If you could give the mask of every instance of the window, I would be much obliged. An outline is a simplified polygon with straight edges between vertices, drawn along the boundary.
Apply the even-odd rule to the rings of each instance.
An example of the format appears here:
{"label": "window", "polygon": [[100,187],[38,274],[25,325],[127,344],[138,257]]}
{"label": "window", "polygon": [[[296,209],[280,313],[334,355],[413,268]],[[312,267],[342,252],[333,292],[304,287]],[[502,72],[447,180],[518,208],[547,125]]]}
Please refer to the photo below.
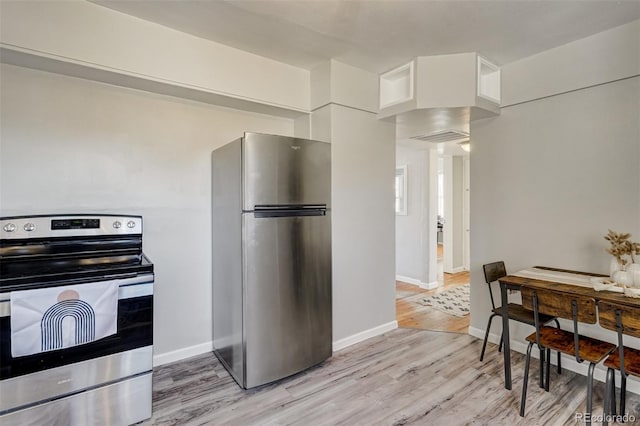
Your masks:
{"label": "window", "polygon": [[407,166],[405,165],[396,168],[395,183],[395,211],[397,215],[407,215]]}

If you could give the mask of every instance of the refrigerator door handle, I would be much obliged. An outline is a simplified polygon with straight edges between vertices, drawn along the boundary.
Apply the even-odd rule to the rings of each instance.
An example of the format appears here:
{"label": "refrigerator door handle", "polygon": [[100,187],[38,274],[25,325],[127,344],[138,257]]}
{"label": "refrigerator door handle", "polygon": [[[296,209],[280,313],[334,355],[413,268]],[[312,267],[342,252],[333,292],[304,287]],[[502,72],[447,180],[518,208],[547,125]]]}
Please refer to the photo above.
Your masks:
{"label": "refrigerator door handle", "polygon": [[325,203],[321,205],[303,205],[299,206],[285,205],[265,205],[255,206],[253,213],[256,218],[292,217],[301,216],[325,216],[327,211]]}

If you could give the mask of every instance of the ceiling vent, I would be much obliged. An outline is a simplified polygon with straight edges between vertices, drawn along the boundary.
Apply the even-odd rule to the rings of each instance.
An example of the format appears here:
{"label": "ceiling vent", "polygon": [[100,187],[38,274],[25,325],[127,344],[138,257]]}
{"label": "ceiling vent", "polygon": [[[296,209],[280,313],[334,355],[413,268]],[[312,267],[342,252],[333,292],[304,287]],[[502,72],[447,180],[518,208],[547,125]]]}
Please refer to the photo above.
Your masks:
{"label": "ceiling vent", "polygon": [[418,140],[427,142],[436,143],[455,142],[459,142],[464,140],[469,139],[469,133],[449,129],[428,134],[415,136],[410,137],[410,139]]}

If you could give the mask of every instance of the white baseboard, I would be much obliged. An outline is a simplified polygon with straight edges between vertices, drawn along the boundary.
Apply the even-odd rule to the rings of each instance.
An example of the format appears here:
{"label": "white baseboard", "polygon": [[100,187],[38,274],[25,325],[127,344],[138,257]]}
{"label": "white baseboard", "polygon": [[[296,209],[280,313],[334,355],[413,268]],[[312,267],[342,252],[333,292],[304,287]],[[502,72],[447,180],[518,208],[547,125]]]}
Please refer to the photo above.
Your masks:
{"label": "white baseboard", "polygon": [[434,289],[440,286],[439,282],[438,281],[434,281],[430,283],[422,283],[421,281],[420,287],[424,289],[429,290]]}
{"label": "white baseboard", "polygon": [[212,352],[213,350],[213,344],[212,340],[207,342],[203,343],[180,349],[156,355],[153,358],[153,366],[155,367],[174,362],[198,355],[205,353]]}
{"label": "white baseboard", "polygon": [[459,267],[453,268],[447,271],[443,271],[446,273],[453,274],[465,271],[464,265]]}
{"label": "white baseboard", "polygon": [[406,283],[415,285],[419,286],[421,285],[421,281],[418,279],[413,278],[406,276],[400,275],[396,275],[396,281],[401,281]]}
{"label": "white baseboard", "polygon": [[[562,368],[575,372],[584,376],[588,375],[588,362],[579,363],[573,358],[563,355],[562,358]],[[524,354],[526,354],[528,344],[522,342],[510,340],[511,350]],[[594,373],[594,378],[599,381],[604,383],[606,380],[606,373],[607,369],[600,364],[596,366]],[[627,390],[636,394],[640,394],[640,382],[631,378],[627,383]],[[469,334],[482,340],[484,339],[485,330],[469,326]],[[497,345],[500,339],[500,334],[489,333],[488,341]],[[533,348],[532,353],[532,357],[538,359],[539,357],[537,348]],[[551,359],[552,365],[556,365],[557,359],[556,355],[552,354]],[[616,378],[616,385],[620,386],[620,379],[618,375]]]}
{"label": "white baseboard", "polygon": [[396,275],[396,280],[399,281],[418,286],[421,288],[429,290],[432,289],[436,288],[440,285],[439,284],[436,280],[430,283],[425,283],[418,279],[400,275]]}
{"label": "white baseboard", "polygon": [[361,342],[368,339],[398,328],[398,324],[397,321],[392,321],[381,325],[355,334],[339,340],[333,342],[333,351],[335,352],[357,343]]}
{"label": "white baseboard", "polygon": [[[155,367],[189,358],[198,355],[211,352],[213,351],[213,342],[209,341],[204,343],[156,355],[153,358],[153,366]],[[392,330],[398,328],[397,320],[366,330],[333,342],[333,351],[338,351],[352,345]]]}

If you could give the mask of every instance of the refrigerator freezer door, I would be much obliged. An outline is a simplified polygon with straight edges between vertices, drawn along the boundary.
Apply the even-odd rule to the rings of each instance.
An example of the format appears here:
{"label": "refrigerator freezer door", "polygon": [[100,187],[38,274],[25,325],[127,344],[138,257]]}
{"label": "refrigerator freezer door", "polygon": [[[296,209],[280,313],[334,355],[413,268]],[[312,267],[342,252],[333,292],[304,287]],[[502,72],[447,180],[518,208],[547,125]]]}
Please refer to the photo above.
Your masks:
{"label": "refrigerator freezer door", "polygon": [[331,147],[329,143],[289,137],[249,133],[245,133],[243,140],[243,173],[244,193],[243,210],[252,211],[256,205],[289,205],[326,204],[330,209],[331,179]]}
{"label": "refrigerator freezer door", "polygon": [[329,212],[321,216],[257,217],[252,213],[243,213],[243,230],[245,234],[244,258],[245,284],[245,332],[246,356],[245,387],[252,388],[291,375],[321,362],[332,355],[331,271],[331,221]]}

